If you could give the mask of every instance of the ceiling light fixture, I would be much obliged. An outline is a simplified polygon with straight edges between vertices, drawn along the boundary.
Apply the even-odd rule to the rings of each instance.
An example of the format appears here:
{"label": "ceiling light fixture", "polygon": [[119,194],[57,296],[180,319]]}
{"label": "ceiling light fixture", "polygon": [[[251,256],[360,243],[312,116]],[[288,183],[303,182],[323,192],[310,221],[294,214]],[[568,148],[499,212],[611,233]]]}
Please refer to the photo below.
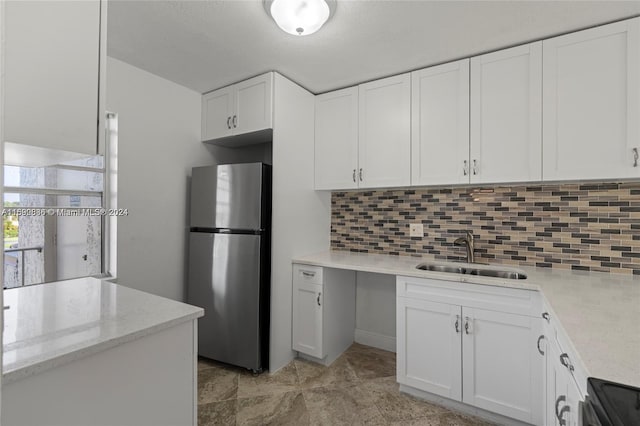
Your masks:
{"label": "ceiling light fixture", "polygon": [[289,34],[301,36],[313,34],[320,29],[333,14],[336,8],[336,0],[263,0],[264,7],[266,11],[274,20],[281,29]]}

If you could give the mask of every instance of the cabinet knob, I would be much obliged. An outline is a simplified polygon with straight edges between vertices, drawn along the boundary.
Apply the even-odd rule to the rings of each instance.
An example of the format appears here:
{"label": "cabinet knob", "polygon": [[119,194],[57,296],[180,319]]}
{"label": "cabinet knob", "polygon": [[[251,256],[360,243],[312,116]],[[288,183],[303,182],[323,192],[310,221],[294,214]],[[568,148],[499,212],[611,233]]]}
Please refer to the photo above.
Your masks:
{"label": "cabinet knob", "polygon": [[638,148],[634,148],[632,149],[633,153],[633,158],[634,160],[633,167],[638,167],[638,161],[639,157]]}

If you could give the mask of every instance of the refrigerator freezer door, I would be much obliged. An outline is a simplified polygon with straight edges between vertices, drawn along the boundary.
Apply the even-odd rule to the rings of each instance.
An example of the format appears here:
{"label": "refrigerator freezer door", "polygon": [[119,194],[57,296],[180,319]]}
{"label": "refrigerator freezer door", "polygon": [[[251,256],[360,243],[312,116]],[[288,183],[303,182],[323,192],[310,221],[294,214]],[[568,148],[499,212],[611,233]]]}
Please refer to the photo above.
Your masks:
{"label": "refrigerator freezer door", "polygon": [[260,235],[203,233],[191,232],[190,237],[188,303],[204,308],[205,314],[198,322],[198,337],[199,355],[249,369],[260,370],[261,366],[259,318],[260,284]]}
{"label": "refrigerator freezer door", "polygon": [[222,228],[255,230],[263,228],[262,221],[262,192],[263,188],[262,175],[263,165],[259,163],[247,163],[193,168],[191,190],[191,219],[190,226],[200,228]]}

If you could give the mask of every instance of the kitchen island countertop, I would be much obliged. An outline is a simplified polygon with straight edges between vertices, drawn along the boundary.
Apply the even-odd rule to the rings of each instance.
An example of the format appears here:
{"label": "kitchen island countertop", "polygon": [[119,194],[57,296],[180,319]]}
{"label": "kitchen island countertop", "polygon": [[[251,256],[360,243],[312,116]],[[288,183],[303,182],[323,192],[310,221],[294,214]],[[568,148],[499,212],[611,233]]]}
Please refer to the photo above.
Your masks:
{"label": "kitchen island countertop", "polygon": [[148,335],[203,316],[203,309],[94,278],[81,278],[70,280],[29,286],[4,290],[4,318],[3,351],[3,385],[11,382],[140,338]]}

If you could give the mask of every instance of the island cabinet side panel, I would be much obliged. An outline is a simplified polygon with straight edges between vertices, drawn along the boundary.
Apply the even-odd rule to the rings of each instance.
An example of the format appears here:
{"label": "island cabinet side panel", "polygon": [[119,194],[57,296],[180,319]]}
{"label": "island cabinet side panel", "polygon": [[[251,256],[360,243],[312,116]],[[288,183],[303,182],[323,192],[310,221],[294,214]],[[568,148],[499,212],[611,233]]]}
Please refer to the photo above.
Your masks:
{"label": "island cabinet side panel", "polygon": [[4,385],[2,389],[2,425],[66,425],[136,425],[140,426],[181,425],[196,425],[194,382],[194,321],[189,321],[141,338]]}

